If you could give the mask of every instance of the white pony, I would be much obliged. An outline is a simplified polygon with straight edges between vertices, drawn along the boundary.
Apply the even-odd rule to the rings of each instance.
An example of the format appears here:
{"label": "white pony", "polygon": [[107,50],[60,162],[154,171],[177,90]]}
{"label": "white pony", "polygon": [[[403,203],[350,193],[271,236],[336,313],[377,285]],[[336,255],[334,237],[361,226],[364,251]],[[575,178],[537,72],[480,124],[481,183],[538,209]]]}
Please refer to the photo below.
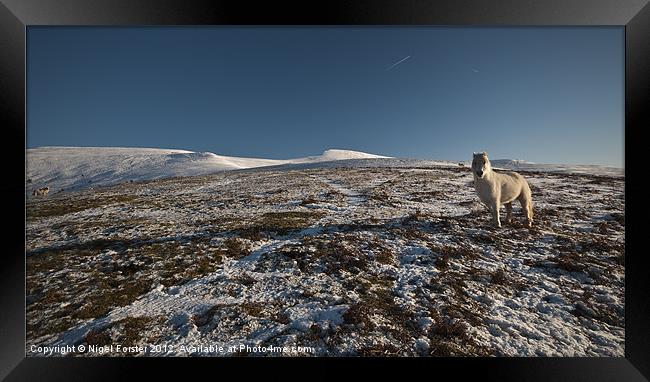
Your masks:
{"label": "white pony", "polygon": [[532,200],[531,191],[528,182],[519,174],[515,172],[508,172],[498,173],[492,170],[490,162],[486,153],[473,153],[472,170],[474,178],[474,186],[481,202],[487,206],[491,212],[495,226],[501,227],[499,212],[501,205],[505,204],[507,213],[506,220],[507,223],[511,221],[512,206],[511,202],[515,200],[519,201],[525,214],[528,228],[532,226],[533,218]]}

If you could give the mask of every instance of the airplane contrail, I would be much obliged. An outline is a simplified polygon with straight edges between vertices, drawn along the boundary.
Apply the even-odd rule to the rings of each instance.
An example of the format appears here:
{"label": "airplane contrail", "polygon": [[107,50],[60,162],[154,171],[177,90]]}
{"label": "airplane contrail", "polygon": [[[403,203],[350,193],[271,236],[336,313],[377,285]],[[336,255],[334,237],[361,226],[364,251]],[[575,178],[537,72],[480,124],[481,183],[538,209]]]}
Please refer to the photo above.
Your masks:
{"label": "airplane contrail", "polygon": [[386,71],[388,71],[390,70],[401,63],[410,58],[412,56],[408,55],[410,56],[407,56],[398,61],[386,69]]}

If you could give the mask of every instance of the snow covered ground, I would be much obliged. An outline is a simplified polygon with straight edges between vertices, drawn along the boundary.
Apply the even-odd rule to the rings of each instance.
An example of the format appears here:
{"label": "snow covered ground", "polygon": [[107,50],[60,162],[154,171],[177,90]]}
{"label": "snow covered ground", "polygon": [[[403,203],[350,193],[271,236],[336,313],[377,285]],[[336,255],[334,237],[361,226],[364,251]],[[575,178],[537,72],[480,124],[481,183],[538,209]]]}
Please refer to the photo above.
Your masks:
{"label": "snow covered ground", "polygon": [[[490,227],[489,213],[480,205],[472,187],[469,169],[456,163],[381,158],[274,164],[278,166],[204,174],[206,163],[218,160],[200,156],[197,174],[151,180],[139,179],[135,160],[128,178],[138,181],[61,193],[27,200],[26,264],[27,270],[27,354],[39,356],[30,346],[81,345],[142,345],[146,350],[129,355],[369,355],[624,356],[624,176],[610,174],[582,174],[539,167],[520,171],[531,183],[536,224],[528,230],[516,205],[514,221],[500,229]],[[81,169],[82,159],[74,165],[38,164],[37,155],[53,158],[52,152],[31,155],[33,184],[51,184]],[[155,152],[161,163],[196,152]],[[277,353],[267,349],[305,347],[311,351]],[[251,347],[233,352],[219,350],[243,345]],[[119,178],[126,170],[105,176]],[[115,355],[84,352],[75,355]],[[124,159],[115,158],[117,169]],[[100,171],[91,179],[103,179]],[[37,179],[40,170],[49,174]]]}

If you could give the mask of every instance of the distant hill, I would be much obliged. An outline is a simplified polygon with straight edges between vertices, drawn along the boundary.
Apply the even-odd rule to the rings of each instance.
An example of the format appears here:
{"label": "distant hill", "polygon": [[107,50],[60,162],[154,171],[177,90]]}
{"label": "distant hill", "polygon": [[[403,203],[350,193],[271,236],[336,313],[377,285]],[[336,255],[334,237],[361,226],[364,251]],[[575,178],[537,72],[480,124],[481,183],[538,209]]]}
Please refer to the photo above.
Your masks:
{"label": "distant hill", "polygon": [[26,192],[39,187],[49,186],[52,192],[76,190],[101,185],[107,185],[130,181],[136,181],[181,176],[203,175],[221,171],[298,163],[312,163],[342,160],[378,158],[388,158],[383,156],[348,150],[330,149],[317,156],[284,160],[222,156],[208,152],[195,152],[184,150],[144,148],[98,147],[41,147],[27,150],[27,177]]}

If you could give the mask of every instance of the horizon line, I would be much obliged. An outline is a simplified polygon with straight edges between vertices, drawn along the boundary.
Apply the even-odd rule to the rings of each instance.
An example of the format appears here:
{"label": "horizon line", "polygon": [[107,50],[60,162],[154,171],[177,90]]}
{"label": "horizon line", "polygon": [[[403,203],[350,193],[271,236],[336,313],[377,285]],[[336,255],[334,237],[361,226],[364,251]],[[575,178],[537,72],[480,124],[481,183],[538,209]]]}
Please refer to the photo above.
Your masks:
{"label": "horizon line", "polygon": [[[89,149],[97,148],[102,149],[141,149],[160,150],[181,151],[193,153],[207,153],[227,157],[256,159],[283,160],[298,159],[296,158],[270,158],[254,156],[244,156],[220,154],[210,151],[199,151],[177,148],[164,148],[154,147],[132,146],[86,146],[46,145],[48,146],[25,147],[25,151],[46,148],[68,148],[72,149],[76,148]],[[405,159],[431,161],[440,161],[464,163],[471,163],[470,159],[440,159],[403,156],[393,156],[386,154],[381,154],[351,149],[329,148],[324,150],[319,154],[306,155],[307,158],[324,154],[328,151],[336,150],[360,153],[381,156],[385,158],[363,158],[366,159]],[[517,162],[523,162],[524,164],[545,165],[559,165],[582,166],[593,166],[606,167],[618,169],[625,169],[624,162],[621,167],[609,164],[595,163],[571,163],[535,162],[517,158],[504,158],[500,157],[489,160],[492,162],[506,160]]]}

